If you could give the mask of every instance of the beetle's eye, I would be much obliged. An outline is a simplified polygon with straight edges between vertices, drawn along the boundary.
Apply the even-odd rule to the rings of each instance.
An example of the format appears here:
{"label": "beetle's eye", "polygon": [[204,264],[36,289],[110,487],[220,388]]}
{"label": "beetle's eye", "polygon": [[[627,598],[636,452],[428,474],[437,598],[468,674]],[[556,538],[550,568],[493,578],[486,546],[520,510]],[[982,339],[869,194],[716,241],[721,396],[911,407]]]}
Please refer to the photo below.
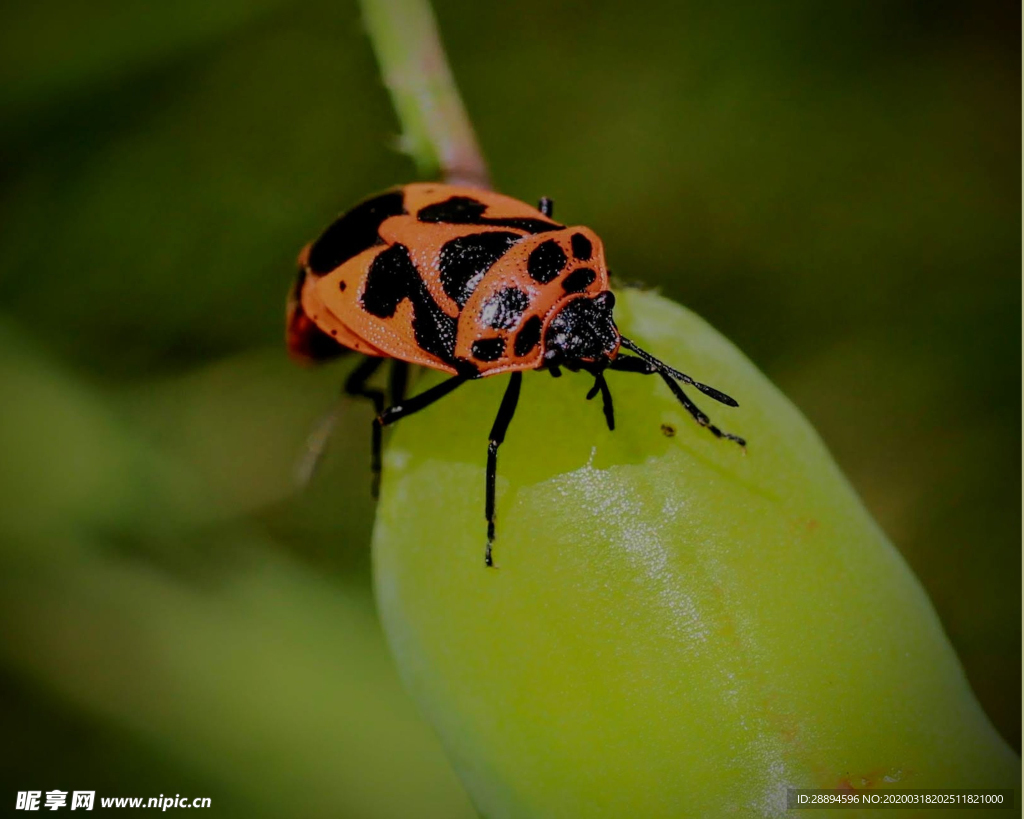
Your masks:
{"label": "beetle's eye", "polygon": [[615,303],[615,299],[614,294],[610,291],[603,291],[595,297],[594,301],[598,303],[600,306],[609,310],[613,308]]}

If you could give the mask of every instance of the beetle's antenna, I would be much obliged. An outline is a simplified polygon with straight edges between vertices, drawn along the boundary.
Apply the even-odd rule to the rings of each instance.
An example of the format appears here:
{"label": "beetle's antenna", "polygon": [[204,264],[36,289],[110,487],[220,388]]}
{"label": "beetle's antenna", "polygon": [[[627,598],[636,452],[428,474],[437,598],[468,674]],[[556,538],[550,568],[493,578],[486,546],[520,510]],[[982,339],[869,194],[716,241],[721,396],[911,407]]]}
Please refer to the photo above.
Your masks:
{"label": "beetle's antenna", "polygon": [[690,385],[706,395],[723,404],[732,407],[740,406],[736,400],[724,393],[714,388],[699,382],[666,364],[645,351],[628,338],[620,336],[622,345],[634,353],[643,360],[660,371],[683,383]]}
{"label": "beetle's antenna", "polygon": [[716,437],[731,440],[745,448],[747,442],[741,437],[724,431],[712,423],[709,417],[695,405],[677,382],[677,379],[694,386],[706,394],[729,406],[739,406],[732,398],[719,391],[702,384],[666,365],[627,339],[620,336],[622,345],[637,355],[620,355],[609,362],[608,369],[650,375],[657,374],[666,384],[677,399],[698,424],[706,428]]}

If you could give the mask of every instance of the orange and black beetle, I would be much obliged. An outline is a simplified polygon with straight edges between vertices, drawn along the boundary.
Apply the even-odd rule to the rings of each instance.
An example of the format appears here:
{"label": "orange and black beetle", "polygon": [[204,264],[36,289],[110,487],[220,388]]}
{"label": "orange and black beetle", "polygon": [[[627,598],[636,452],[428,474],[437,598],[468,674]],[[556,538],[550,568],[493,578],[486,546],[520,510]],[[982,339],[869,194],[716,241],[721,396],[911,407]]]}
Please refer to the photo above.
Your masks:
{"label": "orange and black beetle", "polygon": [[[744,444],[743,439],[718,429],[681,389],[679,381],[730,407],[738,405],[732,398],[662,363],[619,333],[611,316],[614,304],[601,240],[589,228],[564,226],[553,221],[551,200],[542,199],[537,209],[509,197],[480,189],[433,183],[416,183],[393,189],[359,204],[337,220],[299,255],[299,273],[287,304],[287,341],[290,354],[303,361],[321,361],[351,349],[369,357],[347,378],[345,393],[370,398],[375,406],[372,465],[376,492],[381,468],[381,428],[428,406],[466,381],[507,372],[512,374],[490,435],[486,476],[487,566],[493,565],[496,457],[518,402],[522,371],[546,369],[557,377],[561,368],[592,373],[596,381],[587,398],[601,394],[608,427],[614,429],[613,401],[604,376],[605,369],[659,375],[694,419],[718,437]],[[406,401],[404,395],[407,364],[416,364],[452,374],[448,380]],[[385,393],[366,384],[385,358],[392,359],[391,406],[385,409]]]}

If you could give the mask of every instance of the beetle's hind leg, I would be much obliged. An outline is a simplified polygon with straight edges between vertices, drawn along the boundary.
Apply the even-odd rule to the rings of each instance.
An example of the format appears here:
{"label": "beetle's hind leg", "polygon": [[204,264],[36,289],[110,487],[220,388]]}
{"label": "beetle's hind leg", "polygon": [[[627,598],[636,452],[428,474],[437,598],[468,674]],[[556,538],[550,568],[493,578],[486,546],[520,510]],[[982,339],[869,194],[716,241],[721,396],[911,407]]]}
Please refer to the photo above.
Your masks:
{"label": "beetle's hind leg", "polygon": [[[493,567],[492,550],[495,533],[495,507],[497,452],[504,439],[518,403],[522,378],[521,372],[513,372],[489,436],[485,495],[485,515],[487,522],[487,544],[485,552],[485,565]],[[423,409],[446,395],[467,380],[467,376],[457,375],[406,401],[404,400],[380,413],[375,422],[375,435],[382,428]]]}
{"label": "beetle's hind leg", "polygon": [[[651,375],[655,374],[659,375],[682,405],[698,424],[706,428],[716,437],[733,441],[742,447],[747,446],[744,438],[724,431],[711,422],[709,417],[693,403],[670,373],[677,372],[663,367],[655,360],[649,361],[644,359],[626,355],[620,355],[609,364],[609,369]],[[705,393],[728,405],[735,406],[737,402],[720,392],[690,379],[688,383],[692,383]]]}
{"label": "beetle's hind leg", "polygon": [[405,399],[408,382],[409,366],[407,362],[396,359],[392,359],[389,375],[389,399],[392,405],[401,404]]}
{"label": "beetle's hind leg", "polygon": [[[497,451],[504,439],[518,402],[522,378],[521,372],[513,372],[489,436],[486,481],[485,515],[487,522],[487,544],[485,552],[485,564],[493,567],[492,550],[495,533],[495,502]],[[390,407],[379,414],[374,423],[376,433],[384,427],[424,409],[449,393],[466,381],[468,376],[457,375],[415,396]]]}
{"label": "beetle's hind leg", "polygon": [[[385,409],[385,395],[383,391],[366,387],[367,382],[383,362],[382,358],[369,358],[364,362],[365,372],[361,367],[354,371],[346,382],[344,390],[347,395],[369,398],[373,402],[375,415],[372,425],[371,442],[371,494],[374,499],[379,497],[382,469],[382,426],[378,421]],[[404,402],[408,381],[408,363],[392,358],[390,367],[388,392],[392,406]]]}
{"label": "beetle's hind leg", "polygon": [[485,553],[485,565],[493,568],[492,550],[495,533],[495,507],[497,452],[504,439],[516,409],[521,389],[522,373],[516,370],[511,376],[489,436],[486,482],[485,516],[487,520],[487,543]]}
{"label": "beetle's hind leg", "polygon": [[[296,482],[301,487],[308,485],[320,464],[329,441],[337,425],[344,399],[350,397],[364,397],[370,399],[375,408],[375,418],[380,415],[384,405],[384,394],[381,390],[368,388],[367,383],[385,361],[379,357],[366,357],[350,374],[343,384],[341,397],[319,421],[308,438],[305,449],[296,469]],[[375,498],[379,484],[381,441],[379,431],[375,424],[372,435],[371,464],[373,475],[371,490]],[[399,382],[392,368],[392,390],[397,382],[404,384],[404,374]],[[405,362],[394,362],[405,367]]]}
{"label": "beetle's hind leg", "polygon": [[319,420],[307,440],[305,449],[296,468],[296,482],[300,488],[308,485],[320,464],[329,441],[337,424],[345,398],[352,396],[369,396],[376,406],[377,401],[366,388],[366,382],[380,366],[384,359],[367,356],[345,381],[339,398],[330,409]]}
{"label": "beetle's hind leg", "polygon": [[[393,394],[398,400],[385,410],[383,406],[383,394],[381,394],[381,402],[377,407],[377,415],[373,421],[374,469],[374,497],[378,497],[380,484],[381,462],[380,445],[383,427],[389,425],[426,407],[443,397],[467,380],[467,376],[457,375],[407,400],[404,398],[406,371],[393,369],[391,375],[391,387]],[[405,365],[404,361],[394,363]]]}
{"label": "beetle's hind leg", "polygon": [[378,497],[380,484],[381,468],[382,434],[380,426],[376,420],[384,410],[385,394],[381,389],[368,387],[368,382],[384,362],[384,358],[368,357],[347,377],[343,387],[343,392],[346,396],[367,398],[373,403],[375,415],[371,435],[371,493],[374,498]]}

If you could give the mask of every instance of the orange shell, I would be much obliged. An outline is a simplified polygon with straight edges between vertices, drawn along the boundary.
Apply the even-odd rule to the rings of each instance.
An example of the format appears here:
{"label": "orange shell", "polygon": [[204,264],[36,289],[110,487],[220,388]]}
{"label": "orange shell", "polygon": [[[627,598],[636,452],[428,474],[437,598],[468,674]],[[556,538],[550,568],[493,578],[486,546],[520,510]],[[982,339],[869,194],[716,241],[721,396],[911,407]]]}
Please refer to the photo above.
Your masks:
{"label": "orange shell", "polygon": [[506,196],[473,188],[416,182],[368,200],[344,215],[300,254],[300,291],[290,299],[288,347],[297,358],[318,359],[308,334],[320,331],[342,346],[368,355],[390,357],[448,372],[482,376],[543,366],[543,335],[552,317],[570,299],[595,296],[609,287],[602,242],[588,227],[562,227],[535,208]]}

